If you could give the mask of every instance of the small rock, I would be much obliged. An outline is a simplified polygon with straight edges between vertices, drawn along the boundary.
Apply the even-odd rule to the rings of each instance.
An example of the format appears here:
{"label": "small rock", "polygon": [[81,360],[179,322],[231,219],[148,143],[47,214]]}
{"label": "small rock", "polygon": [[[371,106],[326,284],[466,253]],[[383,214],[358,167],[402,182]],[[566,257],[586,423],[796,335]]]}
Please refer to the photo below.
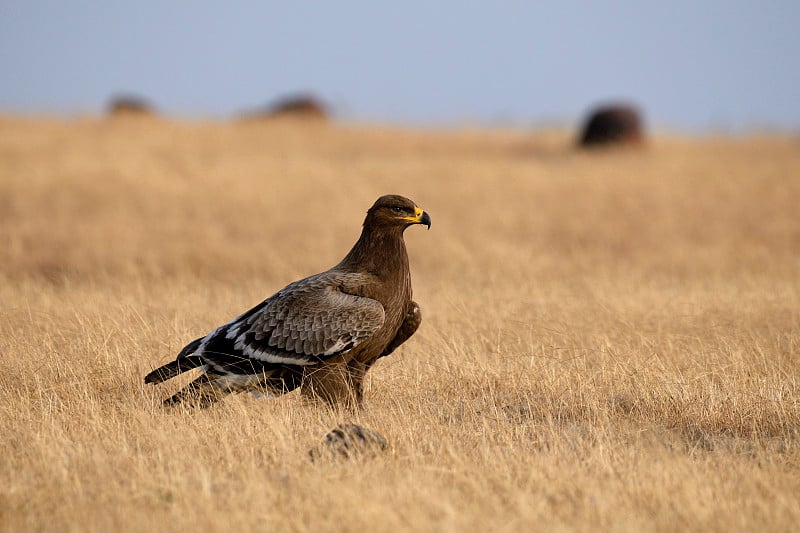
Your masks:
{"label": "small rock", "polygon": [[387,448],[387,441],[383,436],[372,430],[353,424],[340,424],[328,433],[320,444],[308,451],[312,461],[323,458],[338,459],[338,458],[351,459],[363,456],[374,456]]}

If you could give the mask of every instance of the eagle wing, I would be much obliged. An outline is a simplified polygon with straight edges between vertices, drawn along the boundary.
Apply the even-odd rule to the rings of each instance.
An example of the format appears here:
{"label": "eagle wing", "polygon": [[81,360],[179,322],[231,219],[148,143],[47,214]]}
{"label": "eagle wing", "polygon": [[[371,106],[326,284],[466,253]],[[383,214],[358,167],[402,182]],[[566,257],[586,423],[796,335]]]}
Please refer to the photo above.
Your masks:
{"label": "eagle wing", "polygon": [[339,274],[323,273],[291,284],[249,311],[211,333],[202,341],[196,353],[219,371],[243,374],[274,365],[312,365],[331,357],[345,353],[372,336],[384,324],[385,312],[382,304],[373,299],[346,292],[348,287],[363,285],[368,281],[355,274]]}

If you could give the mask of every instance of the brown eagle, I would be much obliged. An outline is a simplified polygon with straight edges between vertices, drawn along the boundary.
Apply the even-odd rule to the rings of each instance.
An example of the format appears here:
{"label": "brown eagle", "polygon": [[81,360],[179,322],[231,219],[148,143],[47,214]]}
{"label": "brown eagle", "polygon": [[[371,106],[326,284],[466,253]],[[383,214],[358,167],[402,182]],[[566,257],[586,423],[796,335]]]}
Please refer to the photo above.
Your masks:
{"label": "brown eagle", "polygon": [[290,284],[245,313],[186,345],[174,360],[149,373],[144,379],[145,383],[160,383],[190,369],[200,368],[203,374],[163,403],[168,406],[183,402],[205,407],[233,392],[249,391],[280,395],[300,387],[304,395],[320,398],[332,404],[361,405],[364,375],[377,359],[388,355],[415,333],[421,322],[420,307],[413,301],[408,257],[403,237],[404,230],[413,224],[423,224],[430,228],[431,220],[428,214],[408,199],[397,195],[381,196],[368,211],[360,237],[348,254],[331,269]]}

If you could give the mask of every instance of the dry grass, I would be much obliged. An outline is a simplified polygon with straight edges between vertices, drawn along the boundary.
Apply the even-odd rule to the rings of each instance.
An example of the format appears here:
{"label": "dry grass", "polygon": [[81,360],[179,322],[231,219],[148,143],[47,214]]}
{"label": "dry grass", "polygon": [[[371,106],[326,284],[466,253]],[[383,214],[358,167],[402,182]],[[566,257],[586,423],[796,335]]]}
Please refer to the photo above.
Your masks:
{"label": "dry grass", "polygon": [[[583,530],[794,530],[800,518],[800,142],[789,138],[695,139],[660,137],[644,152],[585,154],[568,151],[566,135],[480,130],[413,132],[370,127],[276,124],[183,124],[158,120],[67,121],[0,119],[0,523],[4,530],[197,530]],[[404,193],[432,213],[432,231],[407,231],[415,289],[426,319],[419,333],[368,377],[366,411],[356,415],[308,405],[294,394],[270,402],[239,395],[206,412],[163,411],[157,403],[169,390],[145,387],[140,378],[154,366],[171,358],[182,345],[300,276],[326,269],[354,243],[364,211],[380,193]],[[357,422],[385,434],[391,450],[373,460],[311,464],[306,451],[339,422]]]}

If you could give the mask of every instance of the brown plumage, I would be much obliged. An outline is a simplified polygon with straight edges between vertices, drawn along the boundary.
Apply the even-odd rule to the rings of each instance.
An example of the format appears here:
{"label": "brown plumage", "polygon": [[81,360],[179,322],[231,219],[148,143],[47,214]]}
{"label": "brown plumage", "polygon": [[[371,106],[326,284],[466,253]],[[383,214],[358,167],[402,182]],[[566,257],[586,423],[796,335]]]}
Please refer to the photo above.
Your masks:
{"label": "brown plumage", "polygon": [[294,282],[245,313],[186,346],[175,359],[145,376],[145,383],[160,383],[192,368],[200,368],[204,374],[164,402],[168,405],[186,402],[205,407],[229,393],[247,390],[278,394],[300,387],[305,395],[320,398],[331,403],[358,405],[362,402],[362,386],[364,375],[377,359],[390,354],[416,331],[421,321],[419,306],[413,302],[408,258],[403,237],[404,230],[415,223],[430,226],[430,216],[405,197],[394,195],[380,197],[367,213],[360,238],[341,262],[327,271]]}

